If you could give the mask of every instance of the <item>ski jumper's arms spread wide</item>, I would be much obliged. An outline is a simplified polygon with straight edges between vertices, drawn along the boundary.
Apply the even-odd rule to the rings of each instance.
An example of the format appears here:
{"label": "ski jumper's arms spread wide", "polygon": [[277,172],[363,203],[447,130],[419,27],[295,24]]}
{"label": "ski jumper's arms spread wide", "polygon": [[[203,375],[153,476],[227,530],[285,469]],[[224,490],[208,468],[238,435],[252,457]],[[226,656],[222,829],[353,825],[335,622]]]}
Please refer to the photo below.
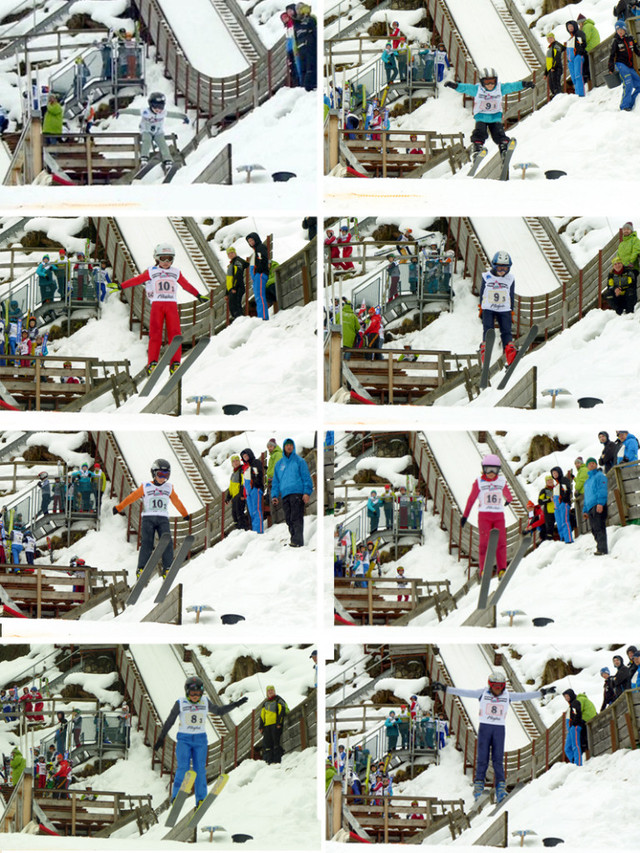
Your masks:
{"label": "ski jumper's arms spread wide", "polygon": [[[122,500],[122,502],[116,505],[115,509],[119,513],[130,504],[144,497],[144,486],[141,485]],[[188,513],[185,507],[180,500],[177,495],[173,486],[171,491],[170,500],[183,517],[187,517]]]}

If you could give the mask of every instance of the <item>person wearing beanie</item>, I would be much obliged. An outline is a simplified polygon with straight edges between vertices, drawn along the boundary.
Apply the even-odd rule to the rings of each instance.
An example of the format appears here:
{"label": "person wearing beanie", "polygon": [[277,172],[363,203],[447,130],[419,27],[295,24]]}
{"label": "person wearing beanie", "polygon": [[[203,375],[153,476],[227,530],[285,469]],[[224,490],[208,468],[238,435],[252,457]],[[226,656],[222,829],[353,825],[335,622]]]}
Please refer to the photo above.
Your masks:
{"label": "person wearing beanie", "polygon": [[538,505],[543,508],[545,522],[544,527],[540,528],[540,537],[542,541],[549,540],[553,540],[555,528],[555,507],[553,499],[553,493],[555,482],[552,476],[548,475],[545,479],[545,486],[540,491],[538,497]]}
{"label": "person wearing beanie", "polygon": [[555,37],[555,33],[551,32],[547,34],[548,47],[546,53],[546,60],[545,75],[548,81],[550,96],[551,99],[562,91],[563,85],[562,79],[563,69],[563,60],[562,55],[565,50],[564,45],[557,41]]}
{"label": "person wearing beanie", "polygon": [[588,470],[582,457],[578,456],[574,462],[576,470],[576,474],[573,486],[574,488],[574,494],[578,495],[583,493],[584,484],[588,475]]}
{"label": "person wearing beanie", "polygon": [[631,681],[631,690],[640,690],[640,651],[636,650],[627,654],[630,654],[632,661],[632,665],[634,669]]}
{"label": "person wearing beanie", "polygon": [[634,67],[634,54],[640,56],[640,49],[634,38],[630,35],[623,19],[615,22],[615,30],[612,40],[608,63],[608,69],[611,74],[616,71],[622,80],[623,88],[620,110],[631,111],[640,92],[640,77]]}
{"label": "person wearing beanie", "polygon": [[597,556],[608,554],[608,548],[606,528],[608,487],[606,475],[598,468],[598,464],[595,458],[589,457],[586,463],[588,474],[584,484],[583,518],[589,520],[591,531],[596,542],[597,549],[595,553]]}
{"label": "person wearing beanie", "polygon": [[304,543],[304,512],[313,491],[313,484],[307,463],[296,452],[295,443],[292,438],[286,438],[283,443],[283,455],[274,467],[274,475],[271,490],[271,496],[274,507],[282,503],[285,518],[291,538],[290,547],[302,547]]}
{"label": "person wearing beanie", "polygon": [[568,760],[572,763],[578,766],[582,766],[582,755],[581,738],[583,725],[582,710],[580,702],[572,689],[569,688],[562,693],[569,706],[567,731],[564,748],[564,752]]}
{"label": "person wearing beanie", "polygon": [[563,473],[562,468],[558,466],[553,466],[550,473],[554,480],[553,498],[555,510],[555,520],[559,535],[561,540],[568,544],[573,543],[573,537],[570,519],[570,510],[572,502],[572,490],[570,481]]}
{"label": "person wearing beanie", "polygon": [[230,322],[243,315],[243,311],[242,300],[245,293],[245,271],[249,266],[248,262],[238,256],[235,249],[232,247],[227,249],[228,263],[226,271],[226,296],[228,303]]}
{"label": "person wearing beanie", "polygon": [[616,312],[619,316],[624,313],[633,314],[637,298],[637,291],[636,284],[638,272],[632,269],[626,269],[620,257],[616,256],[612,263],[612,269],[607,278],[607,286],[602,295]]}
{"label": "person wearing beanie", "polygon": [[530,500],[527,502],[528,522],[525,533],[533,532],[535,530],[539,530],[541,535],[541,539],[547,538],[544,536],[545,520],[545,515],[544,508]]}
{"label": "person wearing beanie", "polygon": [[283,750],[280,744],[284,719],[289,710],[285,701],[277,694],[273,685],[267,685],[266,690],[266,697],[260,708],[259,717],[259,729],[263,736],[263,758],[267,764],[275,763],[280,764]]}
{"label": "person wearing beanie", "polygon": [[601,667],[600,674],[603,679],[603,699],[600,711],[601,712],[607,707],[612,704],[615,699],[615,694],[614,681],[608,667]]}
{"label": "person wearing beanie", "polygon": [[276,444],[276,439],[272,437],[268,441],[266,446],[269,455],[266,473],[266,482],[267,490],[270,491],[271,483],[273,479],[274,471],[276,463],[282,458],[282,448]]}
{"label": "person wearing beanie", "polygon": [[242,463],[239,455],[233,455],[230,460],[232,466],[232,470],[229,484],[225,498],[225,503],[231,503],[232,514],[233,520],[239,529],[244,530],[250,529],[250,521],[247,512],[246,504],[242,482]]}
{"label": "person wearing beanie", "polygon": [[627,666],[628,668],[630,677],[633,678],[638,668],[634,661],[634,657],[638,651],[637,647],[635,645],[631,645],[627,647],[626,653],[627,651],[628,662]]}

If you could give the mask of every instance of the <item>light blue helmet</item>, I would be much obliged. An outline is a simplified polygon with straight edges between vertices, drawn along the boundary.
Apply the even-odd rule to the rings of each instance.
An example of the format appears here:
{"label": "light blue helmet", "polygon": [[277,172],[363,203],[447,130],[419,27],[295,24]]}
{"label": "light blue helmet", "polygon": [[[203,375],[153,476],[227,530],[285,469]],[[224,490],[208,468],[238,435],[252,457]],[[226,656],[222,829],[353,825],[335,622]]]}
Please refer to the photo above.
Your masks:
{"label": "light blue helmet", "polygon": [[494,254],[492,261],[492,265],[495,269],[496,266],[506,266],[511,268],[512,264],[512,259],[508,252],[501,250]]}

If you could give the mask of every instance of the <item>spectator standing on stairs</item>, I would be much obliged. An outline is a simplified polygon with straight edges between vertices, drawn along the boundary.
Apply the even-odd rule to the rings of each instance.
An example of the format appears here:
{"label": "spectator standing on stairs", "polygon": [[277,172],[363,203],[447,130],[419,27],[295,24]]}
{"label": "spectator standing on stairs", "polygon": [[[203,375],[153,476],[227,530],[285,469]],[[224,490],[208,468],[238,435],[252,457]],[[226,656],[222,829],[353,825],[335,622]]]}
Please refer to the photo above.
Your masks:
{"label": "spectator standing on stairs", "polygon": [[39,480],[36,485],[41,491],[41,504],[39,514],[46,515],[48,512],[49,505],[51,498],[51,484],[48,478],[47,472],[42,471],[39,475]]}
{"label": "spectator standing on stairs", "polygon": [[[170,532],[169,513],[169,503],[170,501],[186,521],[190,517],[169,480],[171,473],[171,465],[166,459],[158,458],[151,466],[151,481],[144,483],[126,497],[112,509],[113,514],[126,515],[122,510],[139,499],[143,500],[140,548],[138,555],[138,574],[142,571],[153,550],[156,532],[159,537]],[[163,570],[165,574],[173,560],[173,545],[171,540],[162,555]]]}
{"label": "spectator standing on stairs", "polygon": [[196,772],[195,787],[196,809],[207,796],[206,766],[208,743],[206,728],[207,714],[213,714],[219,716],[227,714],[232,710],[241,706],[248,701],[247,696],[223,706],[214,705],[210,699],[204,695],[204,683],[199,677],[194,676],[187,679],[184,686],[185,696],[177,699],[163,725],[159,735],[153,747],[154,752],[161,748],[168,733],[175,722],[179,720],[179,727],[176,739],[176,757],[177,765],[174,777],[171,798],[175,799],[186,772],[191,768]]}

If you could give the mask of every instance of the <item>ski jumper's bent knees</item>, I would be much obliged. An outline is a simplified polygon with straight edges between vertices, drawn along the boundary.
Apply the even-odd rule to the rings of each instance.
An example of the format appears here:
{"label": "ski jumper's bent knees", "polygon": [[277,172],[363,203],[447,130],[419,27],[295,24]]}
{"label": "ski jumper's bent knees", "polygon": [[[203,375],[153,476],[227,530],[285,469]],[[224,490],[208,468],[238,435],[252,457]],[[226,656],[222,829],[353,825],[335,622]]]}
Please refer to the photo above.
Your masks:
{"label": "ski jumper's bent knees", "polygon": [[492,528],[499,530],[499,536],[496,554],[496,562],[499,573],[506,569],[507,562],[506,541],[506,529],[504,515],[503,513],[486,512],[478,512],[478,519],[479,543],[479,570],[481,575],[483,573],[489,537]]}
{"label": "ski jumper's bent knees", "polygon": [[[168,517],[164,516],[155,516],[147,515],[142,517],[140,549],[138,556],[138,569],[143,569],[153,550],[156,531],[159,538],[165,533],[170,533],[170,525]],[[162,555],[162,563],[165,570],[169,568],[173,559],[173,546],[171,541],[166,548]]]}
{"label": "ski jumper's bent knees", "polygon": [[203,800],[207,795],[206,764],[208,741],[205,733],[191,734],[178,732],[176,739],[176,759],[177,763],[172,792],[172,800],[176,795],[187,771],[191,768],[197,773],[194,787],[196,802]]}
{"label": "ski jumper's bent knees", "polygon": [[149,159],[154,143],[158,149],[160,156],[163,161],[172,161],[173,159],[166,142],[165,136],[161,133],[153,135],[146,131],[141,132],[141,158]]}
{"label": "ski jumper's bent knees", "polygon": [[[150,315],[149,328],[148,362],[158,362],[163,333],[163,327],[166,323],[167,339],[169,344],[181,331],[177,302],[160,302],[152,302]],[[172,363],[180,363],[182,350],[180,346],[172,358]]]}
{"label": "ski jumper's bent knees", "polygon": [[495,783],[505,782],[504,765],[505,726],[499,725],[491,725],[480,723],[478,731],[478,744],[475,780],[484,782],[489,762],[490,755],[494,771]]}
{"label": "ski jumper's bent knees", "polygon": [[256,273],[254,272],[252,276],[252,284],[257,314],[260,319],[265,320],[269,320],[268,307],[266,297],[266,285],[268,276],[264,273]]}
{"label": "ski jumper's bent knees", "polygon": [[504,129],[502,122],[487,122],[476,119],[475,127],[471,135],[471,143],[484,146],[489,134],[496,145],[504,144],[508,143],[509,139],[506,135]]}

